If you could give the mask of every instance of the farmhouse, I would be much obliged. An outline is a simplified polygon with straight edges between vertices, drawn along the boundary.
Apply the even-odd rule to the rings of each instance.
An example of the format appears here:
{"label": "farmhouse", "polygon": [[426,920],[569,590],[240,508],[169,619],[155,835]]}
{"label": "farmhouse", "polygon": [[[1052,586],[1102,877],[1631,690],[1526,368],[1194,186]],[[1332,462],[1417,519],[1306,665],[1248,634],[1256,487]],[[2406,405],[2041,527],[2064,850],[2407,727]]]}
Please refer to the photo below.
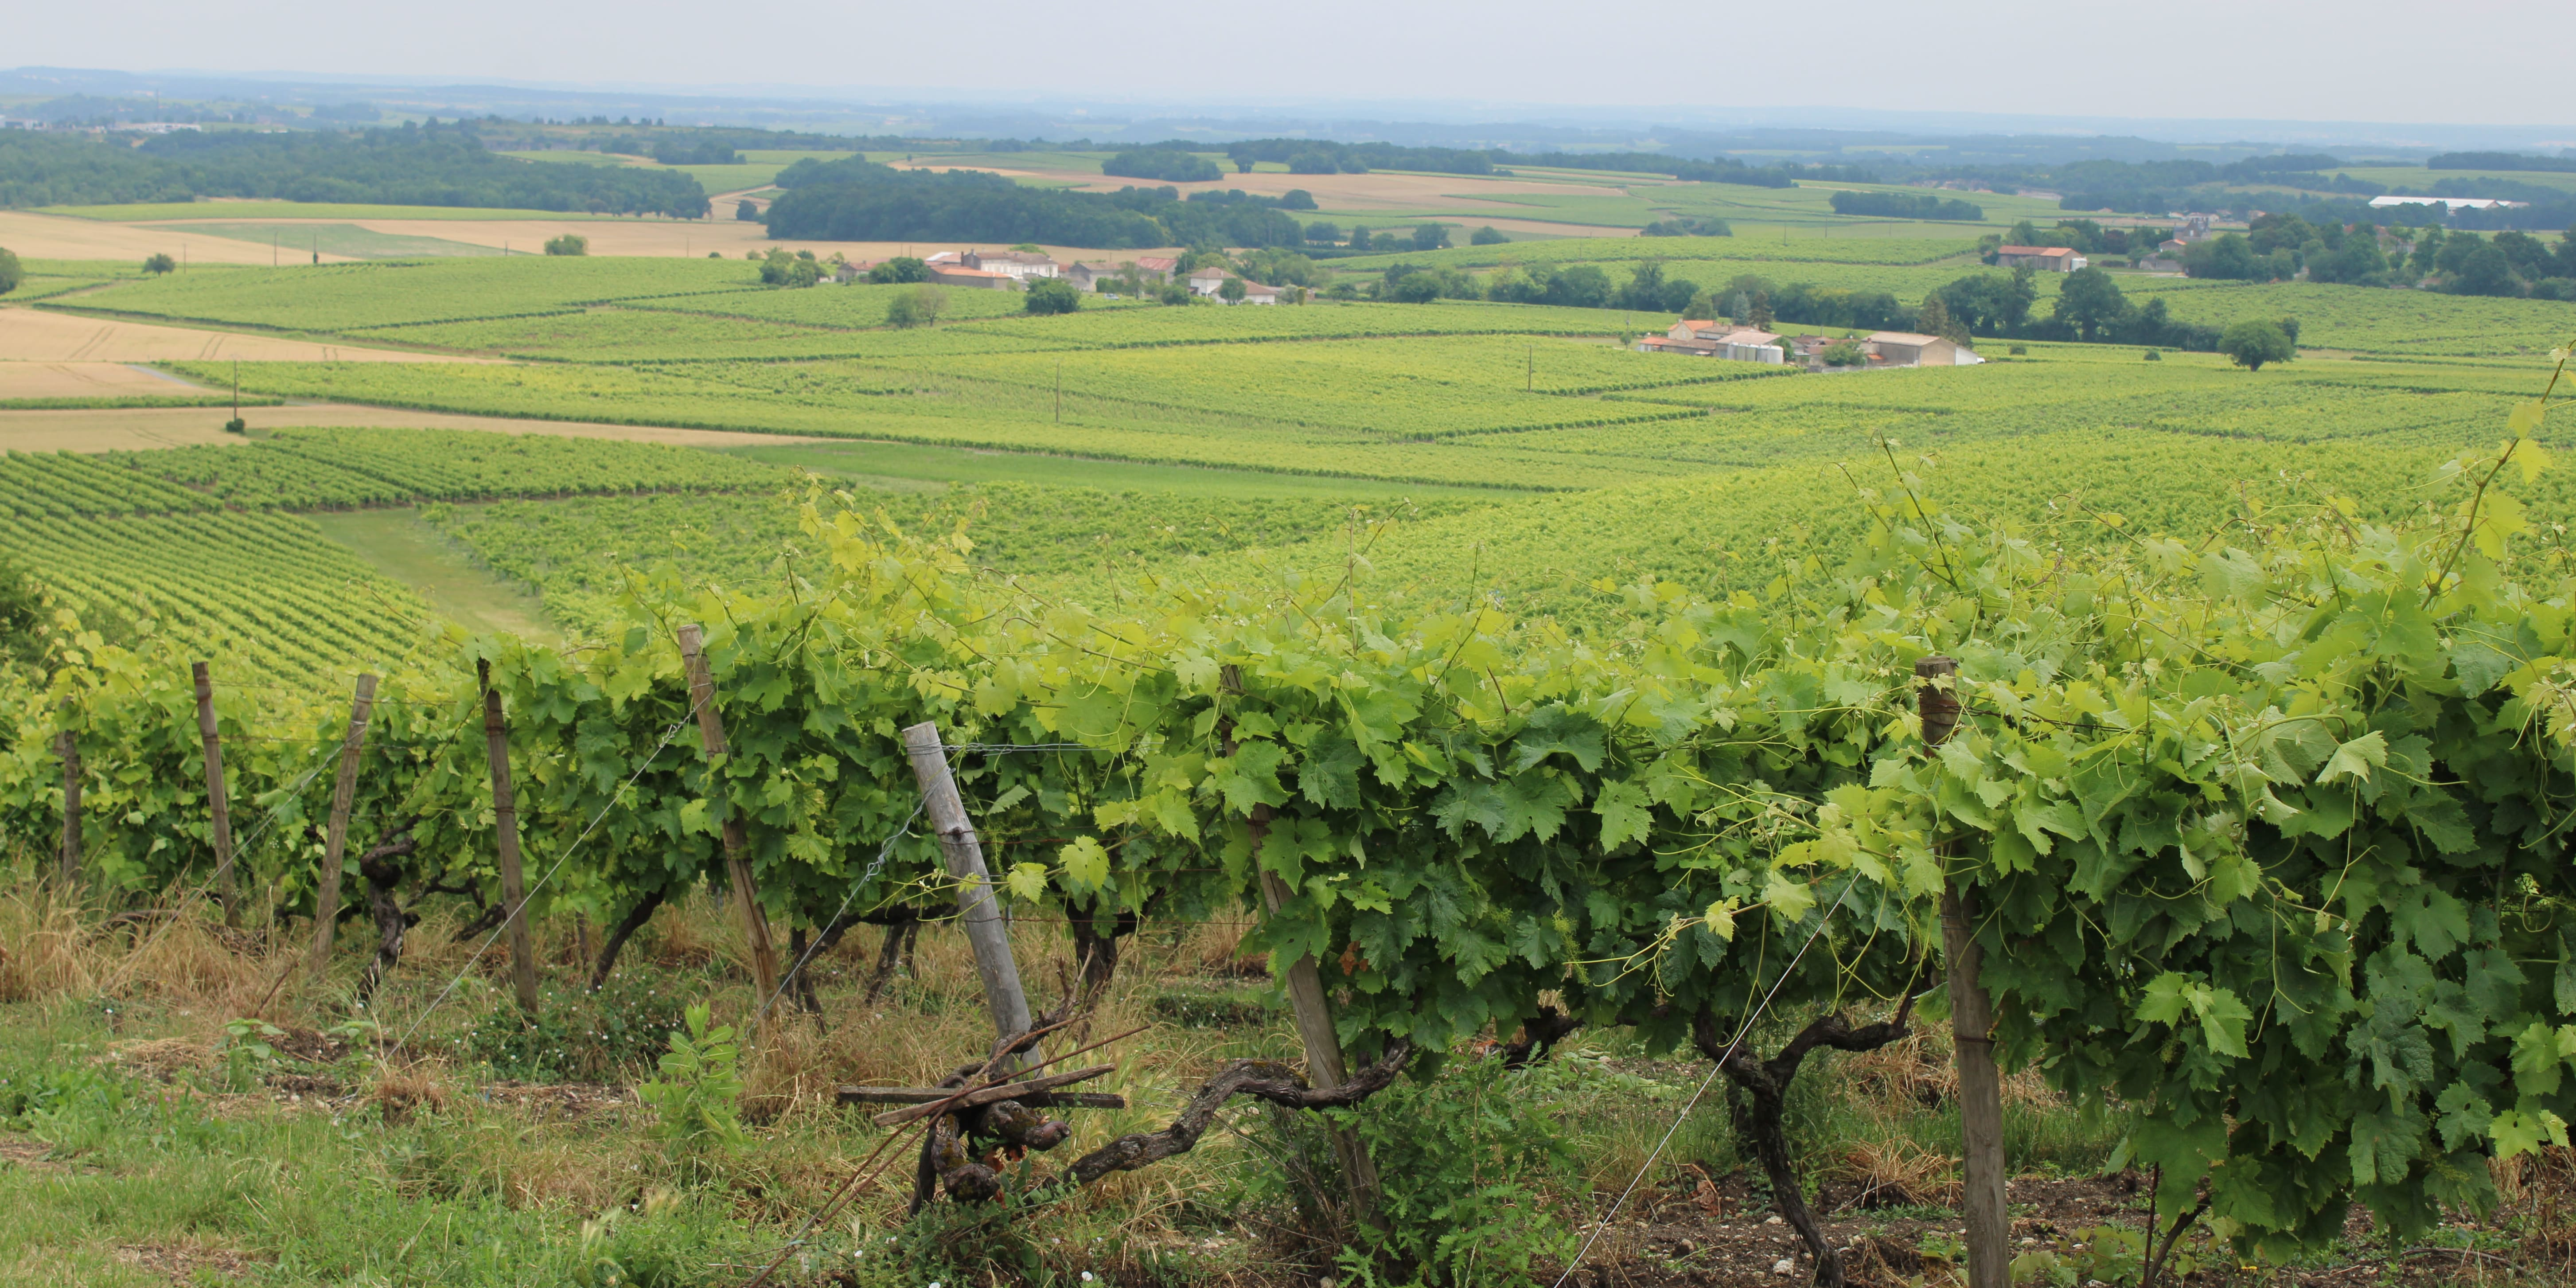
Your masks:
{"label": "farmhouse", "polygon": [[967,252],[961,259],[967,268],[1005,274],[1017,283],[1034,278],[1053,278],[1059,275],[1061,266],[1044,254],[1020,251],[985,252],[979,250]]}
{"label": "farmhouse", "polygon": [[1912,333],[1883,331],[1871,334],[1864,342],[1873,359],[1873,366],[1897,367],[1975,365],[1985,361],[1970,349],[1945,338]]}
{"label": "farmhouse", "polygon": [[1749,328],[1739,328],[1725,321],[1685,319],[1675,324],[1664,336],[1646,336],[1633,346],[1639,352],[1681,354],[1730,360],[1778,363],[1785,361],[1785,352],[1777,335]]}
{"label": "farmhouse", "polygon": [[1265,305],[1276,304],[1281,294],[1280,289],[1245,279],[1220,267],[1209,266],[1193,271],[1185,280],[1192,293],[1204,298],[1219,298],[1225,281],[1232,279],[1242,280],[1244,294],[1239,303]]}
{"label": "farmhouse", "polygon": [[928,281],[936,284],[971,288],[1008,290],[1016,287],[1018,281],[1007,273],[971,267],[943,256],[934,258],[926,264]]}
{"label": "farmhouse", "polygon": [[2004,245],[1998,249],[1998,265],[2009,268],[2027,266],[2046,271],[2069,273],[2088,267],[2089,260],[2071,248]]}

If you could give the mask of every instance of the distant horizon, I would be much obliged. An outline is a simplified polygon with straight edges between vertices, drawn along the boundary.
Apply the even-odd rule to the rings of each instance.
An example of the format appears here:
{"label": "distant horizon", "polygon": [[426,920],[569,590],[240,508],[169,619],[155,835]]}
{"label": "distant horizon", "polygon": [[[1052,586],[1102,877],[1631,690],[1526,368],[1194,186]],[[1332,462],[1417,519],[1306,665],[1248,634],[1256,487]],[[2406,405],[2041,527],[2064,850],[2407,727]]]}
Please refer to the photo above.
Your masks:
{"label": "distant horizon", "polygon": [[2006,20],[1936,18],[1893,0],[1856,0],[1812,21],[1788,14],[1751,26],[1733,12],[1686,9],[1655,13],[1651,29],[1522,1],[1307,10],[1290,22],[1267,10],[1184,7],[1166,0],[1103,0],[1077,15],[1030,0],[990,0],[958,31],[909,7],[783,0],[736,21],[670,0],[450,1],[434,11],[306,0],[268,0],[257,7],[175,0],[94,0],[93,4],[32,6],[12,21],[13,62],[71,68],[95,57],[107,32],[126,66],[205,69],[159,75],[585,88],[580,92],[829,95],[834,101],[999,104],[1103,100],[1152,105],[1474,105],[1524,112],[1703,121],[1723,103],[1779,105],[1726,112],[1874,114],[1890,118],[1961,116],[2193,122],[2274,122],[2285,128],[2354,124],[2520,131],[2570,115],[2558,53],[2576,37],[2576,13],[2472,0],[2433,12],[2384,0],[2327,6],[2174,0],[2150,13],[2102,6]]}
{"label": "distant horizon", "polygon": [[[279,91],[290,101],[318,101],[334,89],[425,95],[528,96],[565,100],[555,111],[575,112],[578,99],[616,115],[609,103],[634,103],[625,114],[737,117],[714,124],[750,125],[745,116],[886,116],[833,129],[779,122],[772,127],[840,133],[965,133],[964,120],[1011,127],[975,130],[976,137],[1133,138],[1132,127],[1164,124],[1177,133],[1206,132],[1212,143],[1251,133],[1329,133],[1335,126],[1690,134],[1806,131],[1943,137],[2133,138],[2185,147],[2218,145],[2375,147],[2427,152],[2481,147],[2544,152],[2576,148],[2576,123],[2469,123],[2327,118],[2067,114],[1974,110],[1921,110],[1895,117],[1870,107],[1838,104],[1698,105],[1656,113],[1632,104],[1572,104],[1470,98],[1069,93],[1050,89],[981,90],[970,87],[592,80],[169,67],[144,70],[28,64],[0,72],[0,100],[93,95],[132,96],[160,88],[178,99],[218,96],[221,86]],[[477,116],[487,109],[448,103],[444,110]],[[907,120],[927,108],[938,119]],[[524,106],[503,116],[540,115]]]}

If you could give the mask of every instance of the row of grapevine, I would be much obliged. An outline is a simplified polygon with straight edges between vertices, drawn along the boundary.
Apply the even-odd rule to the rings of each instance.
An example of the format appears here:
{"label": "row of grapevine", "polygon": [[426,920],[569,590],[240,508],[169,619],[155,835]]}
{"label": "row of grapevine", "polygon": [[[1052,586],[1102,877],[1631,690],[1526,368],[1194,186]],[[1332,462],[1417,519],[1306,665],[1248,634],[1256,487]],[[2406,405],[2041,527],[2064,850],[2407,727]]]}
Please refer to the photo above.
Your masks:
{"label": "row of grapevine", "polygon": [[[815,563],[774,596],[648,580],[631,586],[628,629],[568,652],[495,637],[393,681],[419,714],[367,762],[370,797],[352,850],[410,837],[413,881],[493,880],[472,663],[486,661],[506,706],[532,872],[561,867],[538,908],[584,908],[612,923],[718,874],[715,804],[748,822],[758,901],[797,926],[946,898],[928,843],[902,832],[915,796],[897,728],[936,720],[1014,900],[1095,914],[1187,915],[1275,881],[1282,898],[1254,945],[1316,962],[1352,1053],[1439,1052],[1482,1031],[1510,1032],[1554,997],[1585,1024],[1634,1027],[1653,1047],[1716,1048],[1767,999],[1793,1016],[1893,1003],[1928,986],[1943,892],[1971,899],[2002,1051],[2073,1095],[2132,1115],[2124,1157],[2155,1172],[2160,1220],[2206,1211],[2247,1249],[2282,1254],[2336,1237],[2353,1199],[2401,1234],[2493,1197],[2482,1160],[2564,1140],[2576,1103],[2576,1005],[2555,983],[2576,966],[2566,809],[2576,764],[2576,612],[2504,573],[2527,524],[2503,484],[2545,460],[2528,439],[2454,463],[2458,489],[2438,512],[2378,525],[2351,501],[2243,514],[2207,541],[2145,532],[2105,551],[1940,513],[1903,477],[1834,560],[1789,565],[1766,587],[1704,598],[1670,582],[1611,587],[1625,605],[1588,636],[1470,599],[1378,597],[1360,566],[1248,586],[1163,578],[1109,611],[1044,601],[970,574],[961,532],[918,538],[819,496],[802,523]],[[14,838],[55,835],[54,735],[66,719],[89,756],[163,739],[169,750],[126,762],[167,791],[88,810],[83,827],[136,891],[204,870],[186,824],[187,740],[169,733],[179,659],[93,646],[11,686],[0,817]],[[673,623],[702,621],[734,754],[715,766],[695,753]],[[268,812],[312,818],[333,733],[292,743],[244,786]],[[1933,751],[1915,718],[1914,661],[1953,656],[1965,722]],[[244,857],[293,908],[310,888],[310,833]],[[236,709],[246,736],[330,728],[336,703]]]}

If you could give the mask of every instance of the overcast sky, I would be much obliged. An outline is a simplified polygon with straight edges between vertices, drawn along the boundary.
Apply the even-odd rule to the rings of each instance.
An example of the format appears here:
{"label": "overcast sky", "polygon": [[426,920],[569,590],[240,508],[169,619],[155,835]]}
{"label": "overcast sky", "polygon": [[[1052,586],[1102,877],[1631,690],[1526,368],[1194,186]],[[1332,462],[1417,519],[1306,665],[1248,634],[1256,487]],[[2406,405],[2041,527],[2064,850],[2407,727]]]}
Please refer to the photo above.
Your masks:
{"label": "overcast sky", "polygon": [[32,0],[12,7],[8,61],[21,65],[421,76],[548,82],[840,86],[852,91],[962,89],[1138,100],[1422,99],[1687,108],[1806,105],[2010,113],[2520,124],[2576,123],[2570,59],[2576,7],[2483,0],[2346,0],[2335,4],[2244,0],[2002,7],[1865,0],[1790,3],[1565,4],[1523,0],[1377,4],[1332,0],[1211,5],[1201,0],[1097,0],[1081,5],[1002,0],[966,5],[898,5],[875,0],[770,0],[738,7],[679,0]]}

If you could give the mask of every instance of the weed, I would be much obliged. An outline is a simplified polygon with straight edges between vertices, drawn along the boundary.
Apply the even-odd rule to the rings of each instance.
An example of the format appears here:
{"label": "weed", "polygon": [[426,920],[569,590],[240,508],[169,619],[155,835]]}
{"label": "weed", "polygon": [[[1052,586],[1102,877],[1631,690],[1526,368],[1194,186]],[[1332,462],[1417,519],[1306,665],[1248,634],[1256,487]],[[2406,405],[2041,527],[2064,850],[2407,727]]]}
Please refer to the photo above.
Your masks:
{"label": "weed", "polygon": [[659,1059],[660,1077],[637,1086],[637,1097],[656,1111],[659,1119],[654,1130],[673,1160],[694,1174],[711,1154],[737,1149],[748,1141],[739,1119],[743,1083],[737,1067],[739,1055],[732,1026],[710,1026],[711,1008],[703,1002],[685,1008],[685,1031],[671,1032],[668,1052]]}

